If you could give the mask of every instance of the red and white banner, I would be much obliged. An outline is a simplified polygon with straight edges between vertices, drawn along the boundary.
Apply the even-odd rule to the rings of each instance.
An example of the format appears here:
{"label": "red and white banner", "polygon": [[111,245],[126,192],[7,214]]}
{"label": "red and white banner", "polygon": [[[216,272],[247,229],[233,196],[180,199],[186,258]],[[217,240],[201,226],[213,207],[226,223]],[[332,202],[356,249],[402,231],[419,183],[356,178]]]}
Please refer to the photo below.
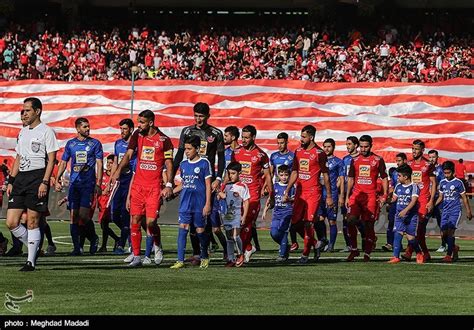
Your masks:
{"label": "red and white banner", "polygon": [[[314,83],[298,81],[277,81],[265,80],[210,82],[178,81],[139,81],[135,83],[134,120],[140,111],[147,109],[153,110],[156,115],[156,124],[165,133],[171,137],[175,146],[182,128],[193,123],[193,105],[198,102],[207,102],[211,109],[210,124],[223,129],[227,126],[234,125],[240,128],[250,123],[258,129],[257,144],[270,152],[276,150],[276,135],[285,130],[290,136],[290,148],[294,150],[299,144],[300,129],[305,125],[312,124],[317,128],[316,141],[321,145],[324,139],[331,137],[337,141],[336,154],[341,157],[346,153],[345,140],[347,136],[369,134],[374,138],[374,152],[384,157],[387,163],[393,163],[397,152],[406,152],[410,158],[412,140],[419,139],[425,141],[428,150],[437,149],[442,160],[463,158],[469,172],[474,172],[474,80],[456,79],[442,83],[426,84],[382,83]],[[42,120],[54,128],[62,148],[75,135],[74,120],[78,117],[87,117],[91,123],[91,134],[104,143],[104,151],[111,152],[115,140],[119,138],[118,122],[122,119],[130,116],[131,83],[127,81],[99,82],[54,82],[42,80],[0,82],[0,158],[13,157],[16,137],[21,127],[20,116],[23,100],[27,97],[36,96],[43,102]]]}

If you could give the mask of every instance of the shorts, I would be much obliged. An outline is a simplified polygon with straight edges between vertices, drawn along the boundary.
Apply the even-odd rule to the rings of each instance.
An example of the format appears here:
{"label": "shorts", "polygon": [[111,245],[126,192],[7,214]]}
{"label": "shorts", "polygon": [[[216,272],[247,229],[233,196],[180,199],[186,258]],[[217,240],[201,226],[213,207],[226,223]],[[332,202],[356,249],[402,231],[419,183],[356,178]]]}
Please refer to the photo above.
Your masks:
{"label": "shorts", "polygon": [[460,220],[462,213],[461,209],[457,212],[451,212],[453,211],[447,212],[448,211],[443,212],[441,216],[441,220],[440,229],[443,231],[450,229],[457,229],[458,224]]}
{"label": "shorts", "polygon": [[241,223],[240,219],[235,219],[227,220],[223,219],[223,225],[225,230],[228,231],[234,229],[240,229],[241,227]]}
{"label": "shorts", "polygon": [[424,221],[424,218],[426,218],[428,214],[428,210],[426,207],[428,203],[429,199],[429,197],[426,197],[420,196],[418,200],[419,208],[418,210],[418,214],[420,221]]}
{"label": "shorts", "polygon": [[273,215],[271,225],[271,229],[275,228],[277,230],[281,232],[287,232],[289,229],[291,223],[292,217],[292,213],[282,214],[277,214],[273,213]]}
{"label": "shorts", "polygon": [[130,216],[144,216],[148,219],[154,219],[158,217],[161,205],[160,201],[161,199],[161,187],[157,186],[152,186],[152,187],[132,185],[130,193]]}
{"label": "shorts", "polygon": [[295,195],[295,200],[293,206],[292,225],[301,221],[308,221],[313,222],[319,208],[319,205],[321,201],[321,192],[315,191],[309,193],[303,193]]}
{"label": "shorts", "polygon": [[102,195],[97,198],[99,209],[98,220],[100,224],[103,220],[110,222],[111,218],[110,208],[108,207],[107,206],[109,196],[107,195]]}
{"label": "shorts", "polygon": [[397,215],[395,219],[394,227],[393,228],[393,232],[400,232],[405,233],[412,236],[416,236],[418,221],[418,216],[419,215],[415,214],[410,216],[410,215],[404,218],[401,218]]}
{"label": "shorts", "polygon": [[120,226],[124,225],[128,227],[130,220],[130,214],[126,207],[126,201],[128,193],[129,187],[129,182],[123,182],[125,183],[120,182],[119,185],[112,195],[109,207],[110,207],[111,217],[113,222]]}
{"label": "shorts", "polygon": [[37,170],[23,172],[19,172],[16,177],[8,203],[8,209],[21,209],[23,210],[28,209],[42,213],[48,211],[48,206],[49,186],[45,196],[41,198],[38,197],[38,189],[43,180],[45,169],[39,169]]}
{"label": "shorts", "polygon": [[260,200],[250,200],[249,203],[249,207],[247,215],[247,218],[245,219],[245,223],[251,223],[253,227],[254,226],[256,221],[257,221],[261,206]]}
{"label": "shorts", "polygon": [[333,208],[328,209],[325,201],[325,197],[323,196],[318,209],[318,216],[326,218],[331,221],[337,221],[338,207],[337,205],[338,201],[337,197],[335,200],[333,197],[334,204]]}
{"label": "shorts", "polygon": [[361,221],[375,222],[377,219],[377,206],[378,202],[375,193],[370,193],[368,194],[364,192],[355,192],[350,196],[349,203],[348,214],[351,216],[360,217]]}
{"label": "shorts", "polygon": [[211,204],[212,202],[211,208],[211,212],[209,216],[208,217],[213,228],[219,228],[222,224],[220,215],[219,211],[220,209],[219,202],[217,199],[217,195],[218,194],[214,193],[211,196]]}
{"label": "shorts", "polygon": [[68,209],[73,210],[81,208],[87,208],[92,209],[93,201],[94,201],[95,185],[83,186],[77,186],[73,184],[69,185],[68,197]]}
{"label": "shorts", "polygon": [[206,224],[206,217],[203,216],[202,212],[179,212],[179,218],[178,220],[179,224],[192,224],[197,228],[205,228]]}
{"label": "shorts", "polygon": [[394,202],[395,203],[391,203],[389,207],[388,216],[389,219],[395,219],[396,213],[396,203]]}

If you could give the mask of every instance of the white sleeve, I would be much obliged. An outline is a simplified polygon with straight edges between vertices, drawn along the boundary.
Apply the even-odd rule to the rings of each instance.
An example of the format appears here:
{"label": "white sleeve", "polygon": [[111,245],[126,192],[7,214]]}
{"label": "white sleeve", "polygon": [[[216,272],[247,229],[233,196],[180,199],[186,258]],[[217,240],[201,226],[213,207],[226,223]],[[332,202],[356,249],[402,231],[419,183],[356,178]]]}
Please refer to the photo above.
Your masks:
{"label": "white sleeve", "polygon": [[45,134],[45,143],[46,151],[48,154],[52,152],[60,150],[59,149],[59,145],[56,137],[54,132],[52,128],[48,127]]}
{"label": "white sleeve", "polygon": [[250,199],[250,195],[249,190],[246,184],[243,188],[242,186],[241,196],[243,201],[245,201],[249,199]]}

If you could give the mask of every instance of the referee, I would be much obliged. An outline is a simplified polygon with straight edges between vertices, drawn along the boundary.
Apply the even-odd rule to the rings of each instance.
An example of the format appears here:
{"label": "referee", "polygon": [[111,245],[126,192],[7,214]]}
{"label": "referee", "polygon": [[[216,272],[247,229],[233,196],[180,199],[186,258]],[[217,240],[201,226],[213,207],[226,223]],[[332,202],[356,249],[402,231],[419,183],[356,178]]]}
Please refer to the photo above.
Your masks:
{"label": "referee", "polygon": [[[39,221],[42,213],[48,210],[48,198],[50,177],[54,166],[54,162],[59,146],[54,131],[48,126],[41,122],[42,104],[38,98],[31,97],[24,100],[22,113],[26,126],[21,129],[15,150],[17,155],[8,181],[7,194],[9,198],[6,224],[8,228],[28,249],[28,261],[19,271],[34,271],[37,252],[40,241]],[[20,225],[21,216],[25,209],[27,213],[27,229]]]}

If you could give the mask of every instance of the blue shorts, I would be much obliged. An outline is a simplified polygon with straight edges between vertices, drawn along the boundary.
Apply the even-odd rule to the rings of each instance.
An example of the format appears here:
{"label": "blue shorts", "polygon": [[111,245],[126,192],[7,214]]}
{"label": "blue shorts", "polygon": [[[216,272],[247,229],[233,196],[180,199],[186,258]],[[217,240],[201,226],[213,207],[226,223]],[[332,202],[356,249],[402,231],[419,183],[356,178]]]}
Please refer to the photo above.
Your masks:
{"label": "blue shorts", "polygon": [[206,220],[202,213],[203,212],[179,212],[179,224],[192,224],[197,228],[205,228],[206,224]]}
{"label": "blue shorts", "polygon": [[275,214],[274,212],[272,219],[271,225],[271,229],[275,228],[279,231],[284,232],[288,231],[291,221],[292,217],[292,213],[282,214]]}
{"label": "blue shorts", "polygon": [[345,205],[341,207],[341,213],[343,216],[347,215],[347,209]]}
{"label": "blue shorts", "polygon": [[392,203],[391,205],[390,203],[388,214],[388,218],[391,219],[395,219],[396,213],[396,203]]}
{"label": "blue shorts", "polygon": [[[331,221],[336,221],[337,219],[338,209],[337,205],[338,204],[334,204],[334,207],[330,209],[328,209],[326,204],[325,202],[325,198],[324,196],[319,206],[318,212],[318,216],[322,216],[322,217],[326,218]],[[337,199],[336,202],[337,203]]]}
{"label": "blue shorts", "polygon": [[458,211],[460,212],[443,212],[441,216],[441,222],[440,226],[441,230],[456,229],[457,229],[458,224],[461,217],[462,211]]}
{"label": "blue shorts", "polygon": [[405,218],[401,218],[397,215],[396,214],[393,230],[393,232],[400,232],[405,233],[412,236],[416,236],[418,221],[418,215],[416,214],[412,214],[414,215],[409,215]]}
{"label": "blue shorts", "polygon": [[110,208],[111,212],[112,221],[117,224],[122,224],[122,223],[128,227],[130,220],[130,215],[126,208],[126,200],[129,188],[130,182],[126,183],[126,182],[122,184],[121,181],[112,199]]}
{"label": "blue shorts", "polygon": [[219,211],[220,209],[219,200],[217,200],[217,194],[213,193],[211,197],[211,202],[212,202],[210,215],[208,216],[212,227],[214,228],[218,227],[219,228],[222,224],[222,223]]}
{"label": "blue shorts", "polygon": [[68,197],[68,209],[71,210],[79,209],[80,207],[85,208],[91,208],[95,190],[95,185],[85,186],[77,186],[73,184],[69,185]]}

